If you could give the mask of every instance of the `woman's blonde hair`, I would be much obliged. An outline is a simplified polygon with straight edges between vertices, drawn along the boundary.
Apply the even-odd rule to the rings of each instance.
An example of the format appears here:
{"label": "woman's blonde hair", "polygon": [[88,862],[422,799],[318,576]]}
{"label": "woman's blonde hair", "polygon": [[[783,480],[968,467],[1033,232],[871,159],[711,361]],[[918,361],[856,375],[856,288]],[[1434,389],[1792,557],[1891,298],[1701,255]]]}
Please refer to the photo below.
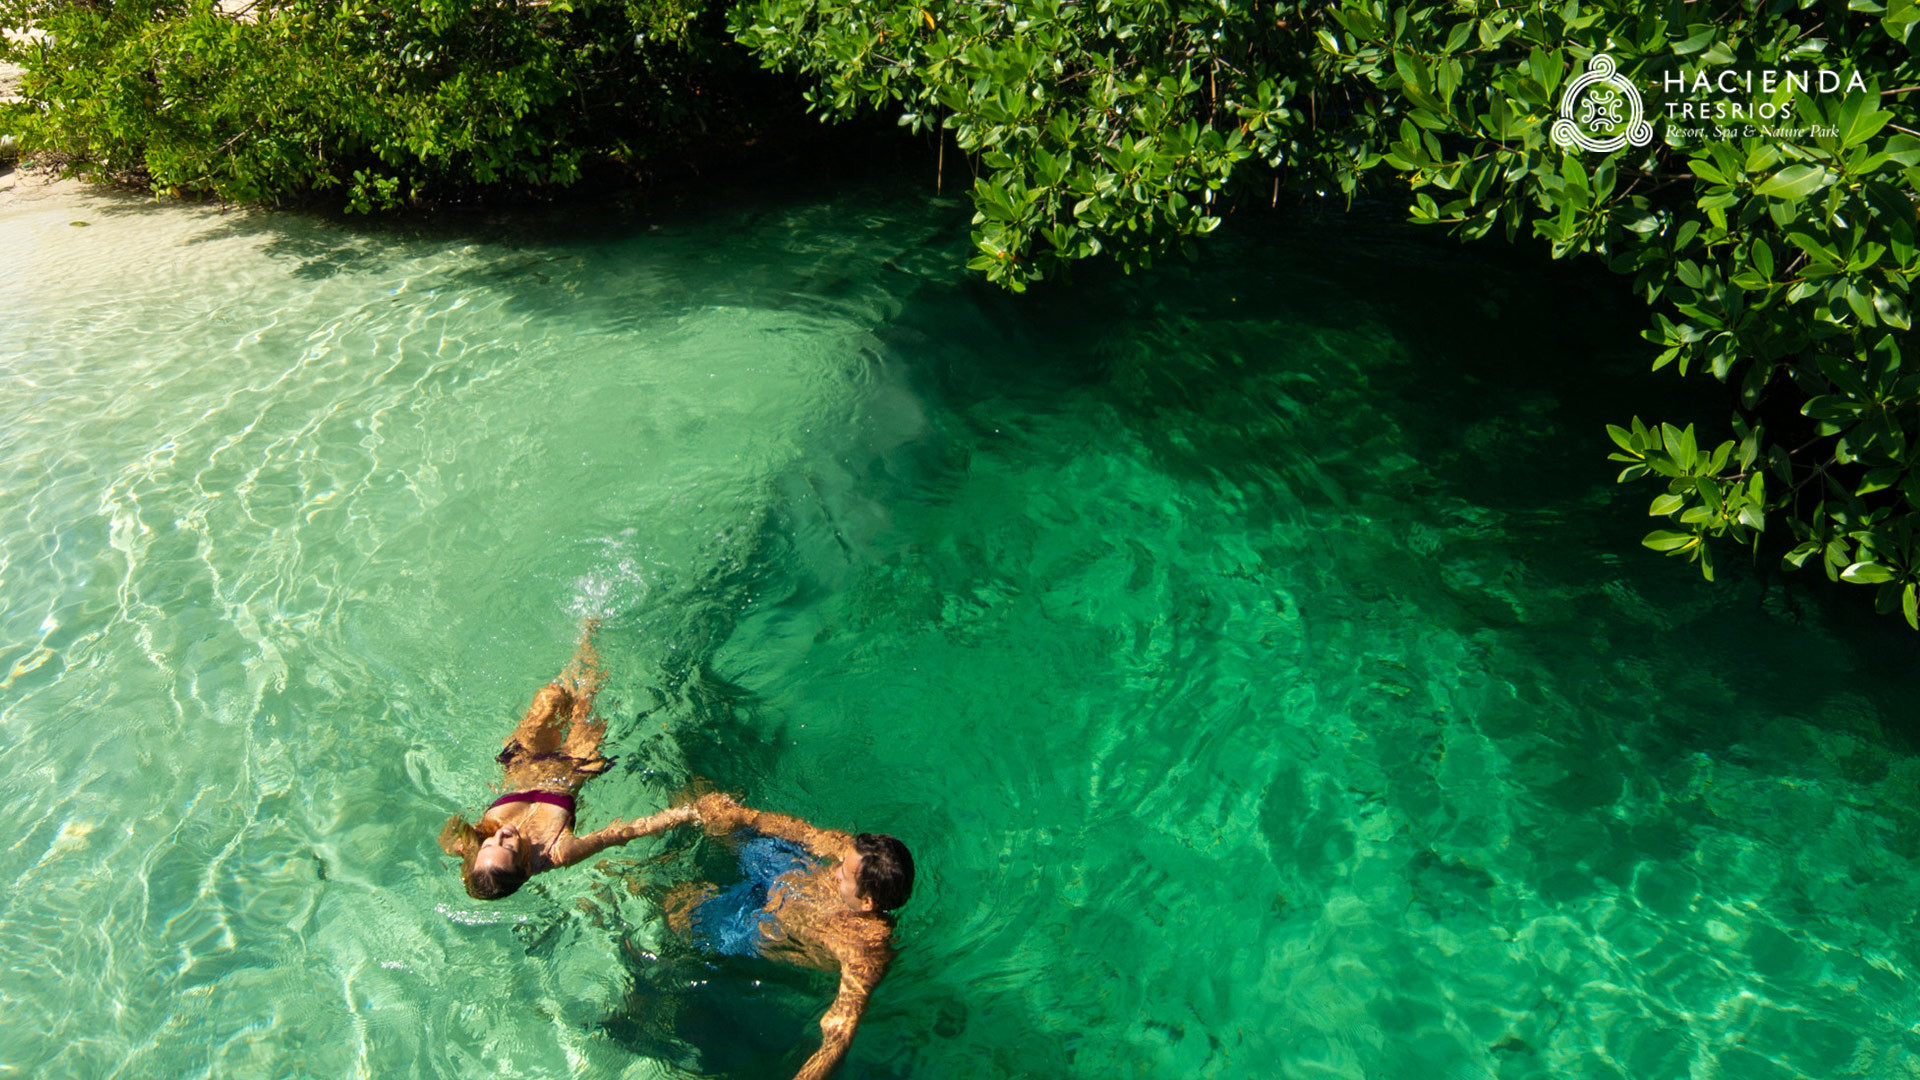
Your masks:
{"label": "woman's blonde hair", "polygon": [[474,826],[457,813],[449,819],[438,837],[440,846],[447,854],[461,858],[460,874],[464,886],[471,897],[481,900],[498,899],[513,894],[529,876],[526,870],[518,866],[505,870],[477,870],[474,865],[481,843],[498,829],[498,825],[486,823],[483,817],[481,826]]}

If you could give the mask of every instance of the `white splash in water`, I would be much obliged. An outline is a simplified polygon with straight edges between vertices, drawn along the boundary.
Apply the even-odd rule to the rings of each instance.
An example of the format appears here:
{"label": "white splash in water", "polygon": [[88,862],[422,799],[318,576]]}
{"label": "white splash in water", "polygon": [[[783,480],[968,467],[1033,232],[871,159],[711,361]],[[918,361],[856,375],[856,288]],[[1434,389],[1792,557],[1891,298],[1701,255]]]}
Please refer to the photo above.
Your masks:
{"label": "white splash in water", "polygon": [[602,540],[609,553],[609,561],[576,579],[569,611],[578,618],[608,619],[623,610],[630,610],[646,599],[653,589],[653,582],[634,556],[626,550],[637,530],[627,529],[618,537]]}

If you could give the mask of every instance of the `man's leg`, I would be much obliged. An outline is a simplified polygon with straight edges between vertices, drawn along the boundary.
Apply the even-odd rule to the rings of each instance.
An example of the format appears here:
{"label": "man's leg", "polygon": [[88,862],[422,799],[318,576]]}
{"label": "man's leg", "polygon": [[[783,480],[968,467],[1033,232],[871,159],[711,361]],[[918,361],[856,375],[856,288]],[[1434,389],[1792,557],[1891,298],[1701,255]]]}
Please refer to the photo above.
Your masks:
{"label": "man's leg", "polygon": [[672,889],[662,901],[662,908],[671,930],[684,937],[691,937],[691,917],[694,909],[717,892],[717,888],[709,882],[683,882]]}

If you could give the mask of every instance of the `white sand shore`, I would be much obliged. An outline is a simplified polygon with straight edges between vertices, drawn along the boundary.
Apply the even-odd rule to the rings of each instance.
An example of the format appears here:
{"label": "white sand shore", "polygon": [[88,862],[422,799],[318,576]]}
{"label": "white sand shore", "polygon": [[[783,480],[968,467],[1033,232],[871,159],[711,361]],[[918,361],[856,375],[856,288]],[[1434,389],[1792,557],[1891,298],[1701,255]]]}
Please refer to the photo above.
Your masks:
{"label": "white sand shore", "polygon": [[[16,96],[18,87],[23,71],[19,66],[0,61],[0,101],[10,100]],[[10,41],[30,40],[37,35],[33,30],[24,32],[10,30],[0,31],[0,33]]]}
{"label": "white sand shore", "polygon": [[0,215],[38,204],[75,199],[90,190],[89,186],[79,180],[57,179],[41,173],[24,172],[17,169],[11,169],[0,175]]}
{"label": "white sand shore", "polygon": [[[76,180],[61,180],[39,173],[32,173],[0,165],[0,211],[15,210],[26,204],[42,202],[49,199],[70,199],[79,197],[88,186]],[[16,65],[0,61],[0,102],[16,99],[18,85],[25,70]],[[30,40],[39,35],[37,31],[3,30],[0,34],[12,41]],[[8,133],[0,129],[0,136]]]}
{"label": "white sand shore", "polygon": [[[0,294],[11,313],[27,310],[13,303],[32,294],[45,303],[60,295],[58,282],[86,283],[110,290],[118,284],[132,290],[225,264],[230,256],[261,265],[251,253],[271,239],[271,232],[243,226],[245,216],[202,204],[179,204],[72,181],[49,182],[39,176],[14,173],[0,179]],[[5,317],[0,319],[0,342],[9,342]]]}

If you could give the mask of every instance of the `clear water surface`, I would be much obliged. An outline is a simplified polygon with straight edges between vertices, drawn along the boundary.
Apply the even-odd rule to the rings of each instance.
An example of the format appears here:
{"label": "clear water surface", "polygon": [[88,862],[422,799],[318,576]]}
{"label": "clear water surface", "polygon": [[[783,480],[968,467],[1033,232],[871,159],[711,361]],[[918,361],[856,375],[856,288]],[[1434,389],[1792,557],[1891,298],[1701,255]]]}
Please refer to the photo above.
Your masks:
{"label": "clear water surface", "polygon": [[586,791],[584,825],[654,809],[696,777],[825,824],[897,833],[915,848],[924,875],[846,1077],[1767,1078],[1920,1077],[1920,825],[1911,634],[1850,597],[1728,563],[1717,586],[1636,547],[1645,492],[1613,488],[1599,424],[1670,401],[1711,419],[1722,407],[1642,372],[1635,314],[1592,278],[1359,220],[1238,222],[1200,261],[1006,298],[965,275],[965,208],[895,183],[828,194],[717,193],[697,205],[476,218],[417,232],[86,199],[21,202],[0,214],[0,796],[0,1077],[779,1077],[814,1044],[827,976],[695,954],[661,926],[661,899],[675,884],[723,871],[726,853],[690,836],[640,843],[491,905],[468,900],[433,838],[447,814],[487,802],[497,739],[565,657],[581,615],[603,615],[618,766]]}

